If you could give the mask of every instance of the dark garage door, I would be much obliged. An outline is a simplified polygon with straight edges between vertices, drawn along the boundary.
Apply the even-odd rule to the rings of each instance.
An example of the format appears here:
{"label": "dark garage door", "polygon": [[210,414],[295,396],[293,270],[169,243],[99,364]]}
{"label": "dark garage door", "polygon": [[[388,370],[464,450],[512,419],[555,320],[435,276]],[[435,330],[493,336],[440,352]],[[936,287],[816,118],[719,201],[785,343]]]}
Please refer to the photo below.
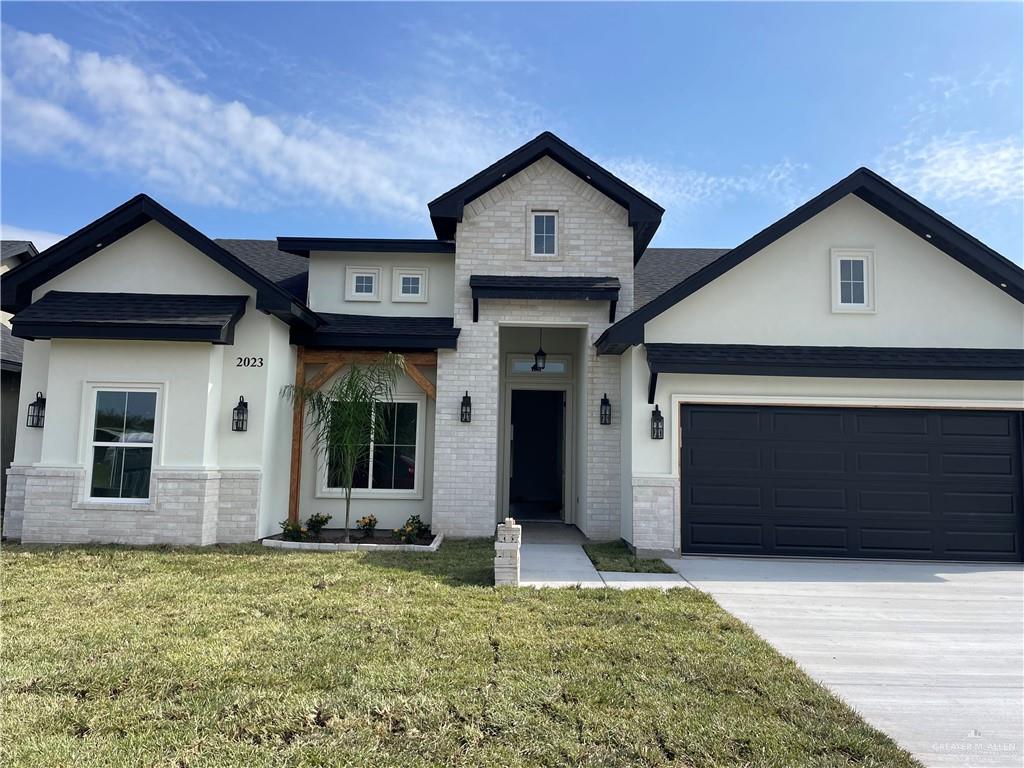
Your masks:
{"label": "dark garage door", "polygon": [[1021,413],[1008,412],[681,405],[682,548],[683,552],[755,555],[1020,561],[1022,529]]}

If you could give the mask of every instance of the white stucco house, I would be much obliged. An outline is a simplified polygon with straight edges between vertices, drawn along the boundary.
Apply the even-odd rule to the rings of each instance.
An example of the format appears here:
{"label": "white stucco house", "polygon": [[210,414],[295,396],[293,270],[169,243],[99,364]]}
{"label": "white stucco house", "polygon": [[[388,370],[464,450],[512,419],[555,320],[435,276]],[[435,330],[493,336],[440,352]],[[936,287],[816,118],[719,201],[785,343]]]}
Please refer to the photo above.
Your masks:
{"label": "white stucco house", "polygon": [[[868,169],[860,169],[732,250],[649,248],[664,209],[553,135],[546,132],[428,204],[435,240],[280,237],[275,241],[212,240],[145,195],[139,195],[2,276],[2,306],[24,346],[16,450],[8,478],[5,535],[29,542],[212,543],[250,541],[276,533],[281,520],[326,511],[339,523],[344,505],[281,388],[298,381],[326,386],[344,366],[396,350],[408,363],[389,415],[396,426],[359,475],[353,516],[373,513],[388,528],[417,513],[438,533],[488,537],[503,517],[570,523],[593,539],[623,538],[639,550],[737,554],[1021,561],[1024,529],[1024,271]],[[233,412],[245,402],[247,428],[233,430]]]}

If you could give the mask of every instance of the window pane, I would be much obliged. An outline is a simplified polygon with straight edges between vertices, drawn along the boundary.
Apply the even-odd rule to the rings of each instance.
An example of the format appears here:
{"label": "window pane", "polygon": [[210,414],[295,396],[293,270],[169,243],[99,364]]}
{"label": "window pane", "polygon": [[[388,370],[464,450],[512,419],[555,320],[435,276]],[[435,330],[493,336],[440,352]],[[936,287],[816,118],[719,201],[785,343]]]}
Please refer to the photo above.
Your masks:
{"label": "window pane", "polygon": [[375,447],[373,461],[373,489],[390,489],[394,488],[393,478],[394,472],[394,456],[395,448],[391,445]]}
{"label": "window pane", "polygon": [[852,295],[851,284],[848,282],[843,282],[840,284],[841,292],[840,301],[844,304],[852,303]]}
{"label": "window pane", "polygon": [[[365,489],[369,487],[369,456],[368,456],[358,463],[353,474],[353,483],[352,487],[355,489]],[[339,488],[343,487],[339,471],[335,472],[332,478],[329,474],[329,481],[333,479],[333,483],[329,482],[329,487]]]}
{"label": "window pane", "polygon": [[99,391],[96,395],[96,407],[94,437],[94,441],[101,442],[121,442],[123,438],[127,392],[119,392]]}
{"label": "window pane", "polygon": [[415,488],[416,450],[414,446],[407,446],[395,448],[394,485],[394,489],[411,490]]}
{"label": "window pane", "polygon": [[152,458],[152,448],[94,447],[92,479],[90,495],[96,498],[148,498]]}
{"label": "window pane", "polygon": [[865,293],[864,284],[861,282],[856,282],[852,284],[852,303],[857,304],[861,304],[865,303]]}
{"label": "window pane", "polygon": [[864,262],[860,260],[854,260],[851,262],[852,266],[852,279],[857,282],[863,282],[864,278]]}
{"label": "window pane", "polygon": [[155,415],[156,393],[150,392],[128,392],[127,396],[126,417],[124,442],[147,443],[153,443]]}
{"label": "window pane", "polygon": [[355,278],[355,292],[359,294],[373,294],[374,290],[374,277],[370,275],[357,275]]}
{"label": "window pane", "polygon": [[401,293],[405,295],[418,295],[420,292],[420,278],[417,276],[402,276]]}
{"label": "window pane", "polygon": [[406,446],[415,446],[416,442],[416,437],[417,403],[394,403],[396,410],[396,429],[394,441],[396,444]]}
{"label": "window pane", "polygon": [[852,261],[847,259],[842,259],[840,262],[840,280],[848,281],[852,279]]}
{"label": "window pane", "polygon": [[541,234],[535,234],[534,251],[536,253],[544,253],[544,236]]}
{"label": "window pane", "polygon": [[377,431],[374,437],[374,444],[393,444],[395,432],[396,404],[392,403],[385,403],[375,405],[379,412],[379,420],[377,424]]}

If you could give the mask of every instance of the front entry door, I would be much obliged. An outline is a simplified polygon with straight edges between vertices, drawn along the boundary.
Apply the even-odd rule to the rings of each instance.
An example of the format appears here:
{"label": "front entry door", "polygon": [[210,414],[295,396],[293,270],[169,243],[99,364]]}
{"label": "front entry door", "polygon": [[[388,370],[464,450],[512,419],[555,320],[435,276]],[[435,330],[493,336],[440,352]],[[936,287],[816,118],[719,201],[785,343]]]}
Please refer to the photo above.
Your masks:
{"label": "front entry door", "polygon": [[516,520],[541,520],[556,521],[564,519],[563,490],[564,486],[565,392],[554,390],[527,390],[513,389],[511,393],[511,418],[509,484],[509,512]]}

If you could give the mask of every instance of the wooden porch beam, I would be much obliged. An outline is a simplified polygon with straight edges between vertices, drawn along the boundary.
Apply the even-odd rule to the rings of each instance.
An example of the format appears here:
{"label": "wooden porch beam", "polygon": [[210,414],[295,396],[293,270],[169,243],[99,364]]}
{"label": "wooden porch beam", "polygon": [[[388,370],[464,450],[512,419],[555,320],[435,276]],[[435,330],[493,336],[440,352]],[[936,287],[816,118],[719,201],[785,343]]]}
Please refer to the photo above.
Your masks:
{"label": "wooden porch beam", "polygon": [[[297,398],[293,406],[290,482],[289,491],[288,521],[293,522],[298,522],[303,434],[304,418],[302,400]],[[304,349],[300,346],[297,351],[295,379],[295,387],[302,387],[305,383],[305,368]]]}
{"label": "wooden porch beam", "polygon": [[[344,365],[352,363],[363,364],[378,362],[386,353],[382,351],[317,350],[306,349],[305,354],[305,360],[307,364],[316,363],[322,364],[339,362]],[[437,357],[436,352],[409,352],[400,354],[404,360],[415,365],[427,367],[435,367],[437,363]]]}
{"label": "wooden porch beam", "polygon": [[334,362],[327,365],[305,385],[309,389],[317,390],[347,364],[343,362]]}
{"label": "wooden porch beam", "polygon": [[412,363],[406,362],[404,366],[404,373],[430,398],[436,401],[436,389],[434,384]]}

